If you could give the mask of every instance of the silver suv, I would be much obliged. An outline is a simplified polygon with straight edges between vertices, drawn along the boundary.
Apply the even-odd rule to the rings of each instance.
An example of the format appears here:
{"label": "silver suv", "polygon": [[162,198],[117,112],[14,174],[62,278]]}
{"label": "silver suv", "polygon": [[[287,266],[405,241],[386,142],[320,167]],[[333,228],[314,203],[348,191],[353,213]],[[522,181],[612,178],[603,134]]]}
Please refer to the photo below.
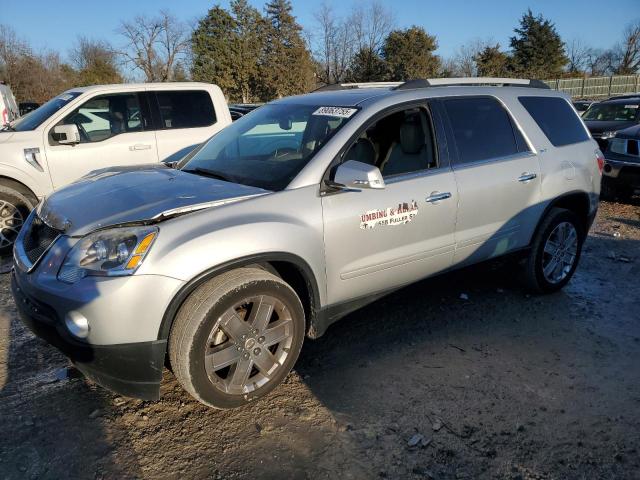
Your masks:
{"label": "silver suv", "polygon": [[327,87],[310,94],[277,100],[245,116],[210,139],[173,168],[157,165],[99,170],[50,196],[30,215],[17,240],[14,252],[13,293],[25,324],[69,356],[88,377],[121,394],[156,400],[163,369],[167,361],[183,387],[202,403],[219,408],[237,407],[266,394],[282,381],[294,365],[305,337],[317,338],[338,318],[400,287],[448,270],[514,252],[524,253],[524,278],[532,290],[549,293],[565,286],[576,269],[584,239],[597,211],[603,157],[567,98],[535,81],[507,79],[436,79],[387,84],[353,84]]}

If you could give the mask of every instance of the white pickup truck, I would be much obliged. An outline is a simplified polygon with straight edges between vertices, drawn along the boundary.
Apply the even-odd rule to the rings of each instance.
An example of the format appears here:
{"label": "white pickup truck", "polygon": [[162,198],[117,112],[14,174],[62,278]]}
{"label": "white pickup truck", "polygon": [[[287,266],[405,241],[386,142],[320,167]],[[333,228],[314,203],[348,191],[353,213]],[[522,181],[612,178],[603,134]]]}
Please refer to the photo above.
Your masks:
{"label": "white pickup truck", "polygon": [[214,84],[190,83],[163,83],[100,85],[71,89],[57,96],[12,124],[4,126],[0,131],[0,254],[9,251],[27,215],[40,198],[94,170],[119,165],[131,165],[176,160],[232,122],[223,92]]}

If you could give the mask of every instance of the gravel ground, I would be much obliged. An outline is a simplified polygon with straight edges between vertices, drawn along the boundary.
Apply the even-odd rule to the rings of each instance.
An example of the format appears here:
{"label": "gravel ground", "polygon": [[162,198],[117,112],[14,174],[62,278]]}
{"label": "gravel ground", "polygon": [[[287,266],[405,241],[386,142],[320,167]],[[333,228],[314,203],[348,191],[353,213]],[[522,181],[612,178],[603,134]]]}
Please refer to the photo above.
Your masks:
{"label": "gravel ground", "polygon": [[640,479],[640,201],[633,205],[602,203],[576,276],[563,292],[543,297],[527,295],[517,283],[513,269],[494,264],[479,266],[413,285],[346,317],[317,341],[307,341],[294,373],[266,399],[234,411],[213,411],[192,400],[166,371],[160,402],[146,402],[119,397],[66,373],[64,357],[26,331],[18,321],[10,293],[8,275],[0,276],[0,478],[33,478],[377,478]]}

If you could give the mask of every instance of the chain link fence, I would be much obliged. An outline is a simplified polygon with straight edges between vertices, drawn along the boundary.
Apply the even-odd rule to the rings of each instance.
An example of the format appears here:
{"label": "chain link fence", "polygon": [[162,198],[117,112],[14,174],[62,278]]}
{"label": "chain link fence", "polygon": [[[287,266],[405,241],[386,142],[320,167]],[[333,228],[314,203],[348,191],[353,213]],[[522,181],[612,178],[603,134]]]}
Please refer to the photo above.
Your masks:
{"label": "chain link fence", "polygon": [[592,77],[546,80],[545,81],[552,89],[559,90],[568,93],[574,98],[578,98],[595,99],[630,93],[636,93],[640,92],[640,75],[620,75],[616,76]]}

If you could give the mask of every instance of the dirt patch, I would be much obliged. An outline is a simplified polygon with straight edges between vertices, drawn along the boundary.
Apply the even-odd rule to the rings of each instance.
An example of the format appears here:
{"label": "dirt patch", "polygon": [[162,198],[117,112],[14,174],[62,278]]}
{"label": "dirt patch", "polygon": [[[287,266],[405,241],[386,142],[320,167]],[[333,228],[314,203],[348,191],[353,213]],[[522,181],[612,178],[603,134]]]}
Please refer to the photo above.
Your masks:
{"label": "dirt patch", "polygon": [[640,478],[640,206],[602,203],[576,276],[563,292],[544,297],[530,296],[518,286],[513,269],[491,263],[413,285],[352,314],[335,325],[319,341],[307,341],[295,371],[268,398],[235,411],[213,411],[192,400],[166,371],[159,403],[120,398],[79,378],[64,378],[65,358],[33,336],[17,321],[7,275],[0,276],[0,477],[6,478],[310,478],[500,478],[527,479]]}

